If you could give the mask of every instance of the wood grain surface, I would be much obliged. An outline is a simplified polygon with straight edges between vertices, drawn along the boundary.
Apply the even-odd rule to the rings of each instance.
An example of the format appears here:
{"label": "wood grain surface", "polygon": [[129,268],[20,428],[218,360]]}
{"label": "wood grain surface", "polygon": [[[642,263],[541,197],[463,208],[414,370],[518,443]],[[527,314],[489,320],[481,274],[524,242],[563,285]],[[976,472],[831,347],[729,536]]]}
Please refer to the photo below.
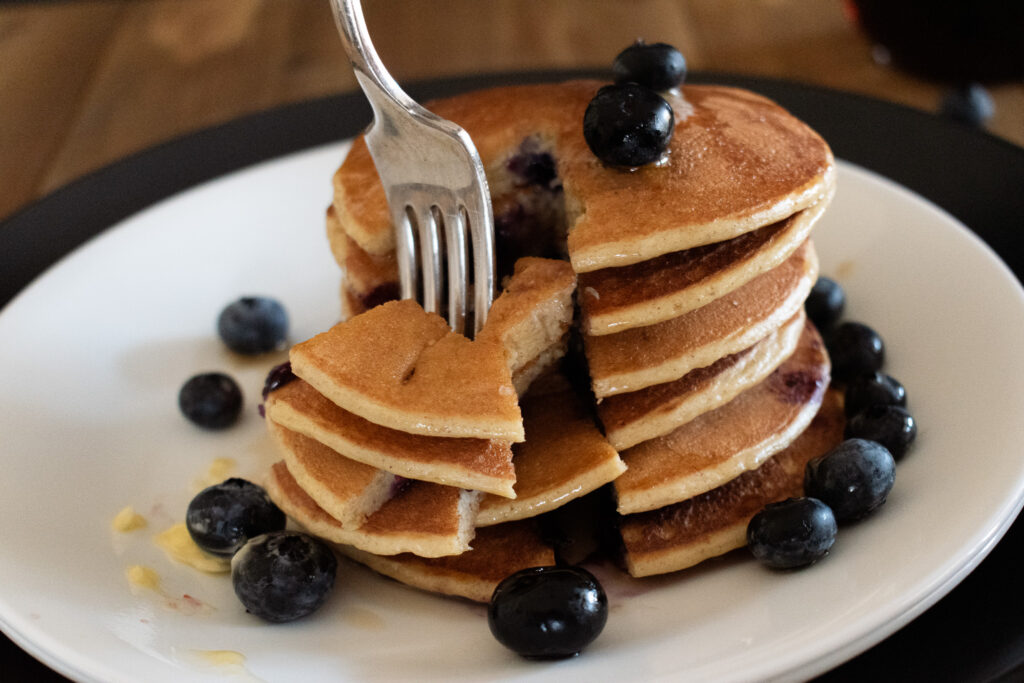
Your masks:
{"label": "wood grain surface", "polygon": [[[353,89],[356,84],[345,59],[327,0],[80,0],[72,2],[0,3],[0,218],[83,174],[154,144],[261,109]],[[916,78],[885,64],[837,0],[364,0],[367,22],[381,58],[400,82],[481,72],[607,66],[616,53],[638,37],[673,43],[685,53],[690,69],[776,77],[865,94],[927,110],[936,110],[946,86]],[[1018,82],[990,87],[997,108],[988,130],[1018,145],[1024,144],[1024,85]]]}

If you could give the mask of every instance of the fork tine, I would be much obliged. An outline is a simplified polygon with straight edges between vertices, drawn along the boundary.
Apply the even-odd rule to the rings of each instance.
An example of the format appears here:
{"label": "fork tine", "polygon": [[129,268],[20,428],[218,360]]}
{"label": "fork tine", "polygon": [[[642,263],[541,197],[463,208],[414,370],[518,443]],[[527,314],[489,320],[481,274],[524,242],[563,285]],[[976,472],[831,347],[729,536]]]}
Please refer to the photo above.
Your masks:
{"label": "fork tine", "polygon": [[441,282],[442,282],[439,229],[434,207],[427,205],[409,208],[415,215],[418,230],[417,234],[420,254],[420,269],[422,276],[422,304],[425,311],[436,313],[440,312],[441,306]]}
{"label": "fork tine", "polygon": [[418,286],[418,271],[414,229],[407,207],[404,202],[389,198],[389,205],[396,236],[396,255],[399,274],[401,299],[416,299]]}
{"label": "fork tine", "polygon": [[443,218],[446,241],[447,261],[448,309],[449,326],[455,331],[465,335],[469,331],[465,329],[467,297],[466,285],[468,276],[467,267],[468,263],[467,254],[466,223],[462,209],[457,208],[444,211]]}
{"label": "fork tine", "polygon": [[474,282],[474,336],[479,333],[485,321],[493,299],[495,287],[495,264],[492,208],[488,197],[483,196],[480,188],[476,188],[463,209],[468,226],[472,242]]}

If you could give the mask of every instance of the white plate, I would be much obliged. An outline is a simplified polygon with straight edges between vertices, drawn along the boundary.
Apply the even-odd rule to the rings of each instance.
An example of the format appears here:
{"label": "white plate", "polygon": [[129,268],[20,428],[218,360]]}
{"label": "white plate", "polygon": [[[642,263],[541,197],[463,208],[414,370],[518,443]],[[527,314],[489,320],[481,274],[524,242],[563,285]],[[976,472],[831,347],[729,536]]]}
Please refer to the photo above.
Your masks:
{"label": "white plate", "polygon": [[[498,645],[488,632],[483,607],[417,592],[345,562],[328,606],[307,620],[281,626],[264,625],[242,611],[225,577],[209,577],[166,559],[151,541],[155,533],[181,518],[198,479],[216,457],[236,458],[241,476],[255,476],[274,458],[256,411],[264,373],[279,357],[244,362],[223,350],[213,331],[221,306],[244,293],[278,296],[292,313],[294,341],[310,336],[336,321],[338,276],[323,235],[322,214],[342,147],[333,145],[262,164],[177,195],[125,221],[71,254],[21,294],[0,314],[0,548],[0,626],[23,647],[73,679],[112,681],[222,680],[225,673],[248,680],[316,682],[356,679],[477,680],[487,678],[622,680],[799,678],[819,673],[881,640],[949,591],[993,546],[1021,507],[1024,476],[1020,339],[1024,339],[1024,297],[1013,275],[980,241],[946,214],[891,182],[843,163],[838,197],[815,233],[824,273],[837,276],[849,291],[848,317],[873,324],[888,341],[888,370],[904,382],[921,429],[917,445],[899,466],[895,489],[879,515],[843,531],[829,559],[803,572],[771,573],[739,553],[674,576],[634,582],[603,570],[612,608],[605,633],[579,658],[555,663],[524,662]],[[242,423],[223,434],[193,429],[177,412],[176,391],[189,375],[207,369],[223,369],[240,378],[247,402]],[[161,575],[166,596],[130,587],[124,571],[131,564],[151,565]],[[126,535],[111,531],[111,517],[129,503],[150,519],[149,528]],[[246,657],[241,669],[217,665],[204,652],[232,650]],[[180,606],[185,592],[209,607],[194,614]]]}

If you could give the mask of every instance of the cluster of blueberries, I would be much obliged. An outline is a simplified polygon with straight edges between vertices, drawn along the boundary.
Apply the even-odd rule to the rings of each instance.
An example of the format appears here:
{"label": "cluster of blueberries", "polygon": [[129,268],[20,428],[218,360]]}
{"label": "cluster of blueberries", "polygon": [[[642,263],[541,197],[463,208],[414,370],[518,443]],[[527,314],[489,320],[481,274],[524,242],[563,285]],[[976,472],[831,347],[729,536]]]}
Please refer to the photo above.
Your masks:
{"label": "cluster of blueberries", "polygon": [[[186,526],[192,538],[200,548],[213,555],[232,559],[231,572],[234,591],[248,612],[269,621],[286,622],[310,614],[324,603],[334,584],[338,561],[327,544],[309,535],[286,530],[286,515],[271,500],[264,489],[244,479],[232,478],[201,491],[193,499],[186,510]],[[288,320],[284,306],[270,297],[242,297],[224,308],[217,320],[218,335],[228,348],[237,353],[251,356],[284,349],[287,340]],[[237,422],[243,401],[241,391],[236,381],[224,372],[206,372],[191,377],[180,389],[178,399],[180,410],[194,424],[207,429],[222,430]],[[268,379],[268,383],[280,373],[279,365]]]}
{"label": "cluster of blueberries", "polygon": [[583,124],[584,137],[592,152],[607,165],[626,168],[642,166],[659,160],[667,148],[674,130],[674,113],[670,104],[659,93],[675,88],[682,84],[686,74],[686,63],[684,57],[675,47],[662,43],[647,44],[642,41],[638,41],[617,55],[613,63],[614,84],[600,88],[585,110]]}
{"label": "cluster of blueberries", "polygon": [[832,377],[835,384],[844,388],[844,409],[847,419],[843,442],[830,451],[811,460],[805,469],[804,496],[769,505],[751,519],[747,531],[748,544],[754,556],[770,568],[785,569],[809,565],[826,555],[834,544],[838,525],[863,519],[884,503],[894,483],[896,461],[902,458],[916,438],[917,424],[907,408],[906,390],[899,381],[881,371],[884,361],[884,343],[876,331],[864,324],[850,321],[840,323],[846,300],[843,288],[831,278],[819,277],[805,304],[807,315],[823,334],[832,362]]}

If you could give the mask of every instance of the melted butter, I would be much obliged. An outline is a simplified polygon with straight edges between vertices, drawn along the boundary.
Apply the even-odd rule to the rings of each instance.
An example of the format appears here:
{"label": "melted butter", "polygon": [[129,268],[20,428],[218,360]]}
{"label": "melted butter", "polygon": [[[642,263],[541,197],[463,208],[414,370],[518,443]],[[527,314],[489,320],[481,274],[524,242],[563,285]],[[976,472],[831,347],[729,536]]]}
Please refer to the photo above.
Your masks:
{"label": "melted butter", "polygon": [[243,667],[246,659],[242,653],[230,650],[200,650],[195,653],[208,664],[223,667]]}
{"label": "melted butter", "polygon": [[210,573],[225,573],[230,571],[230,559],[217,557],[205,552],[196,545],[189,534],[183,521],[173,526],[156,536],[154,540],[171,558],[199,570]]}
{"label": "melted butter", "polygon": [[160,578],[156,571],[152,568],[140,565],[132,565],[126,568],[126,576],[132,585],[153,590],[158,591],[160,587]]}
{"label": "melted butter", "polygon": [[116,514],[112,522],[112,527],[115,531],[122,532],[128,532],[143,528],[147,525],[146,519],[135,511],[131,506],[126,506]]}

